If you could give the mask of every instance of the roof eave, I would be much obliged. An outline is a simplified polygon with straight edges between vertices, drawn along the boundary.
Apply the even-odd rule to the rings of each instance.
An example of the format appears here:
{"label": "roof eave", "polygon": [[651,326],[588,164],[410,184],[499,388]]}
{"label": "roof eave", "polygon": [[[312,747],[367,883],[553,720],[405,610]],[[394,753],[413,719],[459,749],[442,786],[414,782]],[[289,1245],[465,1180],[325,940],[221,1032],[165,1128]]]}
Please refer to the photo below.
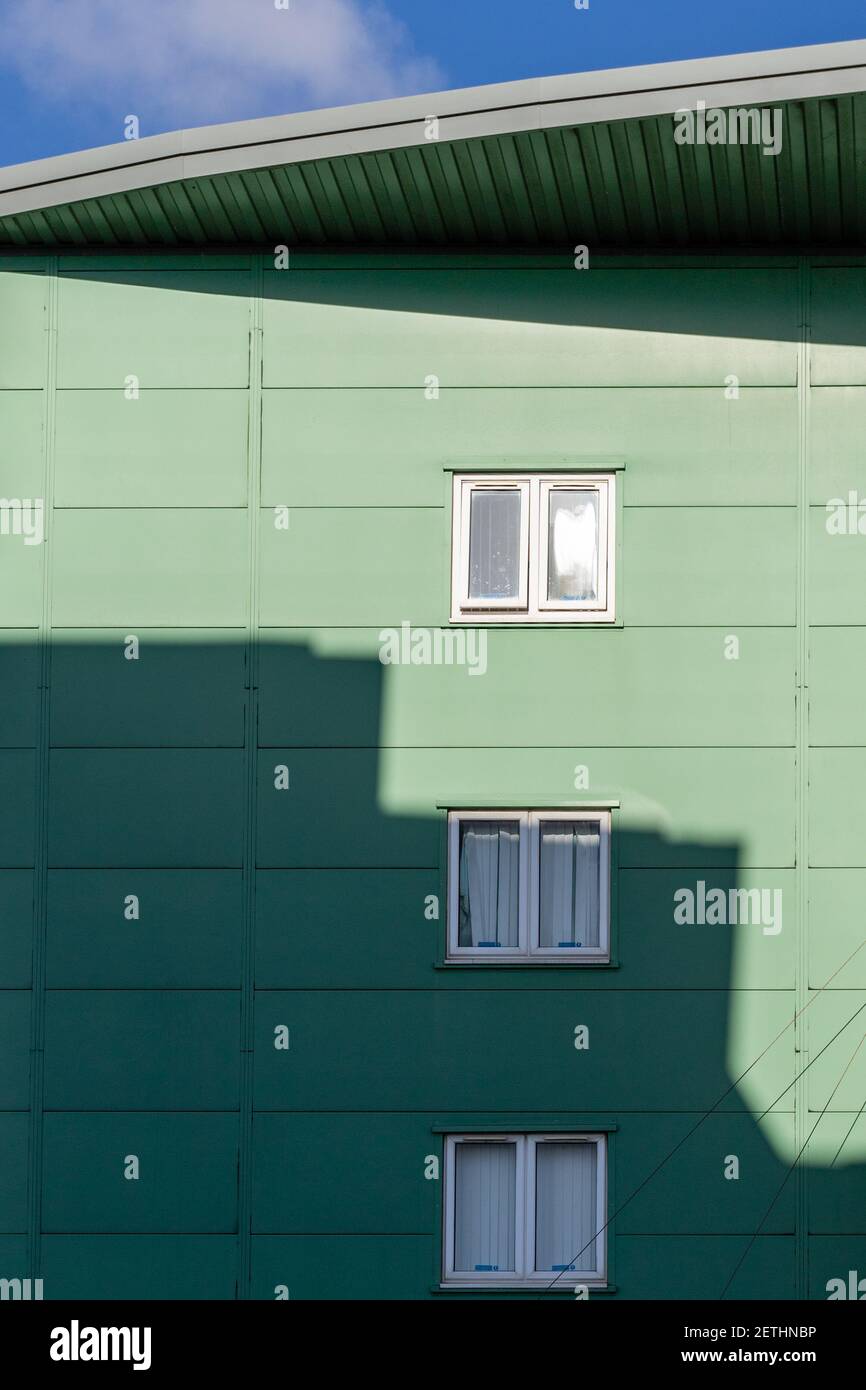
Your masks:
{"label": "roof eave", "polygon": [[426,119],[438,116],[438,140],[450,142],[663,115],[704,100],[708,107],[757,106],[809,98],[832,97],[866,90],[866,40],[540,78],[190,129],[27,163],[0,170],[0,218],[185,180],[426,145]]}

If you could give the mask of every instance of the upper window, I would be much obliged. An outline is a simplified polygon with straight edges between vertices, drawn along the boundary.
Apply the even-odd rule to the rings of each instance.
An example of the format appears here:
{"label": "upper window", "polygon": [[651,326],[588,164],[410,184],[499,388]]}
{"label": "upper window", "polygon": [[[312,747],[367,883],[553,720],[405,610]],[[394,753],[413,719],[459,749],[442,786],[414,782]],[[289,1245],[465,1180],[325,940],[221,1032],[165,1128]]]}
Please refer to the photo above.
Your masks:
{"label": "upper window", "polygon": [[614,618],[614,564],[615,479],[613,474],[577,474],[573,475],[455,475],[453,489],[452,586],[452,622],[483,617],[488,621],[585,622],[612,622]]}
{"label": "upper window", "polygon": [[449,867],[448,958],[482,960],[489,964],[605,961],[609,959],[610,812],[457,811],[449,813]]}
{"label": "upper window", "polygon": [[606,1146],[604,1136],[591,1134],[468,1135],[449,1136],[446,1142],[445,1183],[445,1236],[444,1281],[470,1286],[521,1285],[545,1286],[557,1282],[558,1276],[569,1274],[569,1283],[559,1280],[558,1287],[571,1288],[571,1280],[599,1283],[606,1281]]}

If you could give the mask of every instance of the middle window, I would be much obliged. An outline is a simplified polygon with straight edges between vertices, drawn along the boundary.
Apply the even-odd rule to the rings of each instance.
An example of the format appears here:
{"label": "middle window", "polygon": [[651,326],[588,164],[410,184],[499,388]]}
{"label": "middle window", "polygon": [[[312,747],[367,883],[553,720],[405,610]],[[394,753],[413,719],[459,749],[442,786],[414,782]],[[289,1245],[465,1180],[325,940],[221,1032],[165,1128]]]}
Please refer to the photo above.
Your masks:
{"label": "middle window", "polygon": [[615,622],[615,477],[613,473],[510,475],[455,474],[453,480],[452,519],[452,622],[611,623]]}
{"label": "middle window", "polygon": [[603,962],[609,960],[610,811],[450,811],[448,821],[448,869],[449,875],[448,958],[500,963]]}

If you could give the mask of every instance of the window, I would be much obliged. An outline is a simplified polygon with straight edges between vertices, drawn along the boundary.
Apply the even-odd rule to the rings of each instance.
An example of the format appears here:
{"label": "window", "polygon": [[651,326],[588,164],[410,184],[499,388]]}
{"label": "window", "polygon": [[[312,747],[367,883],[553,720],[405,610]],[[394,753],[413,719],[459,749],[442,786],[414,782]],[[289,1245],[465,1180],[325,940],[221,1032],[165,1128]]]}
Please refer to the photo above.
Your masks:
{"label": "window", "polygon": [[445,1244],[443,1281],[468,1285],[548,1285],[560,1275],[569,1277],[568,1288],[576,1277],[578,1282],[606,1282],[606,1140],[598,1134],[450,1135],[445,1142]]}
{"label": "window", "polygon": [[482,617],[491,622],[612,622],[614,618],[614,578],[615,480],[613,474],[515,476],[455,475],[453,486],[452,588],[452,622]]}
{"label": "window", "polygon": [[605,961],[609,959],[610,811],[509,811],[493,812],[481,811],[450,811],[448,829],[449,898],[448,925],[448,958],[497,964]]}

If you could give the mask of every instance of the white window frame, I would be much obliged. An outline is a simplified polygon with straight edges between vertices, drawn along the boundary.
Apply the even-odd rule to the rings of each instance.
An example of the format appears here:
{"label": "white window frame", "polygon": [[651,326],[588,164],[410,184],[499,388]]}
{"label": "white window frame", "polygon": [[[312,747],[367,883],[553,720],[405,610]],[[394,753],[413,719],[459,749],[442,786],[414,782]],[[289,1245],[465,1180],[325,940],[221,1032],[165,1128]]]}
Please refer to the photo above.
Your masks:
{"label": "white window frame", "polygon": [[[452,486],[452,526],[451,623],[482,619],[491,623],[611,623],[615,621],[616,485],[616,474],[579,472],[571,474],[454,474]],[[515,600],[470,600],[469,595],[469,540],[471,500],[473,490],[518,491],[522,497],[521,510],[519,599]],[[550,600],[547,596],[547,578],[549,531],[548,523],[550,494],[557,491],[599,491],[598,599],[594,600]]]}
{"label": "white window frame", "polygon": [[[534,965],[608,963],[610,959],[610,914],[611,810],[587,808],[537,811],[522,810],[453,810],[448,812],[448,869],[447,960],[493,965],[502,964]],[[459,872],[460,824],[471,820],[492,821],[518,821],[519,828],[518,944],[516,948],[459,946]],[[540,826],[545,821],[591,822],[599,824],[599,946],[543,947],[540,943]]]}
{"label": "white window frame", "polygon": [[[607,1134],[593,1132],[543,1133],[488,1133],[449,1134],[445,1140],[443,1211],[444,1218],[442,1283],[450,1287],[477,1288],[505,1287],[537,1288],[555,1284],[562,1290],[571,1290],[575,1282],[591,1287],[607,1284]],[[461,1271],[454,1268],[456,1199],[456,1148],[461,1143],[514,1143],[516,1147],[515,1200],[515,1271]],[[548,1143],[594,1143],[597,1150],[596,1183],[595,1260],[592,1270],[539,1271],[535,1269],[536,1233],[536,1157],[538,1145]]]}

